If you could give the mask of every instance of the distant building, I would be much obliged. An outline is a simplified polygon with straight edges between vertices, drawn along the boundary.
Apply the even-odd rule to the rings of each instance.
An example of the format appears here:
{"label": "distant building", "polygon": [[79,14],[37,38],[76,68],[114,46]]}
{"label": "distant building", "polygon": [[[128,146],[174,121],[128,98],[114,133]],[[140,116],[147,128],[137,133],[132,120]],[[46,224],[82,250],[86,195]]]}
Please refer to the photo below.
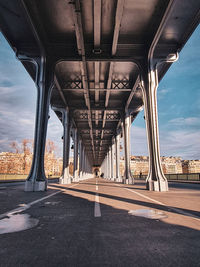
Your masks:
{"label": "distant building", "polygon": [[180,157],[161,157],[161,162],[164,174],[167,174],[182,173],[182,161]]}
{"label": "distant building", "polygon": [[[161,162],[164,174],[185,173],[200,173],[200,160],[190,160],[184,161],[179,157],[161,157]],[[130,161],[131,173],[134,175],[138,175],[142,174],[143,175],[147,175],[148,173],[149,164],[149,160],[147,156],[131,156]],[[121,157],[120,162],[120,172],[123,177],[124,174],[124,157]]]}
{"label": "distant building", "polygon": [[[29,174],[32,162],[32,153],[20,153],[2,152],[0,155],[0,174]],[[164,174],[187,173],[200,173],[200,160],[183,160],[179,157],[161,157],[161,162]],[[60,176],[62,173],[62,166],[63,162],[62,158],[56,158],[53,151],[49,153],[45,152],[45,171],[46,175],[55,175]],[[131,171],[133,175],[148,175],[149,160],[147,156],[130,156],[130,163]],[[124,167],[124,157],[120,157],[120,173],[123,177],[125,168]],[[73,175],[73,157],[69,157],[69,171],[70,175]],[[115,156],[113,161],[114,171],[114,176],[115,174]]]}
{"label": "distant building", "polygon": [[[0,173],[3,174],[29,174],[32,162],[32,153],[17,153],[7,152],[3,152],[1,153],[0,154]],[[62,171],[62,158],[56,158],[53,152],[49,153],[45,153],[45,172],[47,176],[50,175],[61,175]]]}
{"label": "distant building", "polygon": [[183,173],[200,173],[200,160],[184,160],[183,159],[182,164]]}

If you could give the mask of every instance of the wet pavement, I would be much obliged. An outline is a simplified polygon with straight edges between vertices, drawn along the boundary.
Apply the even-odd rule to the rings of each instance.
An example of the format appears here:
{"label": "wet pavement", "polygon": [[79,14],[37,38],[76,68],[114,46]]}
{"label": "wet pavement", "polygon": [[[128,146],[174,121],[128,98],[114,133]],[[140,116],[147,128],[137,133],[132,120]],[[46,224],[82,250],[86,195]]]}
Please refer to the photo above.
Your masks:
{"label": "wet pavement", "polygon": [[0,266],[90,266],[174,266],[200,266],[200,185],[191,186],[170,183],[170,192],[150,192],[145,190],[144,182],[136,181],[135,185],[125,185],[112,183],[102,179],[91,179],[67,186],[56,184],[50,184],[47,192],[23,192],[24,184],[9,186],[4,185],[0,186]]}

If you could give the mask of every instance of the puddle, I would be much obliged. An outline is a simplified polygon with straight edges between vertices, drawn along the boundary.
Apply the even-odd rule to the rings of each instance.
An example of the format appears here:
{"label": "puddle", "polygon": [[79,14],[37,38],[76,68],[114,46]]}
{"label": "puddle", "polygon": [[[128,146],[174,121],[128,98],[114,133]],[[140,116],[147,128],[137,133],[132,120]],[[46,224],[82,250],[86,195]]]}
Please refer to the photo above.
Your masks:
{"label": "puddle", "polygon": [[34,218],[31,218],[29,214],[17,214],[15,215],[11,215],[7,218],[0,220],[0,234],[17,232],[29,229],[35,227],[39,222],[39,220]]}
{"label": "puddle", "polygon": [[147,218],[152,219],[160,219],[167,218],[167,215],[163,212],[155,210],[147,209],[139,209],[135,210],[130,210],[128,213],[131,215]]}

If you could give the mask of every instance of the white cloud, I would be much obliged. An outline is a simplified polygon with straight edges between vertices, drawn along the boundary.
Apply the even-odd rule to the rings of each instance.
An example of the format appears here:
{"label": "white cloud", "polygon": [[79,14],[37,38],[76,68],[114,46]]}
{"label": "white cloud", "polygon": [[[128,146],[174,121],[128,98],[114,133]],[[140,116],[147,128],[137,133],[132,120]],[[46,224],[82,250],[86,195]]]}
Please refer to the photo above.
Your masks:
{"label": "white cloud", "polygon": [[[188,129],[182,130],[161,131],[159,139],[160,143],[160,150],[162,156],[179,156],[185,159],[200,159],[200,143],[199,139],[200,135],[200,129],[199,131]],[[145,128],[139,127],[133,126],[135,127],[131,127],[131,155],[148,155],[147,143],[146,132]],[[187,121],[190,123],[190,120]]]}
{"label": "white cloud", "polygon": [[170,89],[162,88],[158,88],[158,94],[157,92],[158,100],[159,100],[163,99],[166,95],[167,94],[170,92]]}
{"label": "white cloud", "polygon": [[135,126],[133,125],[131,128],[131,154],[134,155],[148,155],[147,143],[146,130],[146,129],[141,127]]}
{"label": "white cloud", "polygon": [[176,118],[169,121],[169,123],[177,126],[185,126],[183,125],[190,126],[195,126],[200,124],[200,118],[198,117],[188,117],[186,118],[182,117],[178,117],[180,118]]}
{"label": "white cloud", "polygon": [[178,131],[173,130],[175,131],[161,132],[160,137],[160,141],[161,151],[162,155],[171,156],[179,156],[185,159],[195,159],[200,158],[200,143],[199,141],[200,131],[184,130],[176,130]]}

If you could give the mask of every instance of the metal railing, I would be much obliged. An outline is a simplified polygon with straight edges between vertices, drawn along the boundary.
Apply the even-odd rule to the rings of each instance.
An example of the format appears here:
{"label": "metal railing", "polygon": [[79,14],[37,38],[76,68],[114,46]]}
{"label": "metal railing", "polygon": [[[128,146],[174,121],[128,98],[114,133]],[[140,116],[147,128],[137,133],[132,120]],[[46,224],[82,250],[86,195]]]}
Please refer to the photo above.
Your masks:
{"label": "metal railing", "polygon": [[[165,174],[165,176],[169,182],[171,180],[184,181],[200,181],[200,173],[187,173],[189,174],[182,173],[184,174],[178,173],[180,174]],[[133,178],[136,179],[145,180],[147,176],[148,175],[133,175]]]}
{"label": "metal railing", "polygon": [[177,180],[192,181],[200,181],[200,173],[190,173],[186,174],[165,174],[166,178],[169,180]]}
{"label": "metal railing", "polygon": [[22,175],[24,174],[0,174],[0,181],[4,181],[15,180],[26,180],[27,176],[27,174]]}
{"label": "metal railing", "polygon": [[[26,180],[28,175],[26,174],[1,174],[0,172],[0,181],[24,181]],[[59,178],[58,177],[60,176],[56,175],[56,176],[51,175],[51,176],[46,177],[49,179]]]}

